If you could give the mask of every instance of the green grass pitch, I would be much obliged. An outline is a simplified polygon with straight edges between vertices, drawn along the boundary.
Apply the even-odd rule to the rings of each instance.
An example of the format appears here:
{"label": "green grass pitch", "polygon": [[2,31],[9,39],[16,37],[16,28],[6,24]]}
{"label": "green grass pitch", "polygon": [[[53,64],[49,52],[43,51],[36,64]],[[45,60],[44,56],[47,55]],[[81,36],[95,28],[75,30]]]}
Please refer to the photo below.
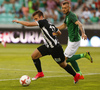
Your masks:
{"label": "green grass pitch", "polygon": [[[31,59],[31,55],[35,49],[39,46],[41,45],[39,44],[7,44],[7,46],[5,49],[1,44],[0,47],[0,90],[100,90],[100,47],[80,47],[77,52],[76,54],[85,53],[83,52],[90,51],[94,61],[92,64],[91,62],[84,58],[77,61],[83,74],[85,78],[84,80],[78,80],[80,81],[76,84],[73,83],[73,77],[69,74],[64,71],[66,70],[64,70],[53,60],[51,56],[46,56],[41,58],[42,69],[43,69],[45,76],[44,78],[41,78],[35,81],[32,81],[30,85],[26,87],[21,86],[19,82],[19,78],[23,75],[27,75],[31,77],[31,78],[35,76],[37,73],[36,68],[35,68],[32,60]],[[62,45],[64,50],[66,47],[66,45]]]}

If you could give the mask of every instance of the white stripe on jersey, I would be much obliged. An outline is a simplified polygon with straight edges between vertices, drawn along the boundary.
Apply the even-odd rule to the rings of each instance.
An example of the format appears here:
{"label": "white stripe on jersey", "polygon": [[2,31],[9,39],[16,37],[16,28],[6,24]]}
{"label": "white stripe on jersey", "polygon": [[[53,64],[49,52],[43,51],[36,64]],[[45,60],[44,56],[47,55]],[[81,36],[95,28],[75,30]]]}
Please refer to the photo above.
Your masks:
{"label": "white stripe on jersey", "polygon": [[50,38],[55,44],[56,46],[57,44],[57,40],[52,38],[49,34],[46,28],[44,26],[43,29]]}
{"label": "white stripe on jersey", "polygon": [[54,47],[49,39],[44,35],[44,37],[48,42],[51,48],[53,48]]}
{"label": "white stripe on jersey", "polygon": [[[44,37],[48,42],[52,49],[54,47],[51,42],[45,35],[43,31],[41,30]],[[44,30],[44,29],[43,28],[43,30]],[[46,43],[47,45],[47,42]],[[47,46],[48,48],[48,45]]]}

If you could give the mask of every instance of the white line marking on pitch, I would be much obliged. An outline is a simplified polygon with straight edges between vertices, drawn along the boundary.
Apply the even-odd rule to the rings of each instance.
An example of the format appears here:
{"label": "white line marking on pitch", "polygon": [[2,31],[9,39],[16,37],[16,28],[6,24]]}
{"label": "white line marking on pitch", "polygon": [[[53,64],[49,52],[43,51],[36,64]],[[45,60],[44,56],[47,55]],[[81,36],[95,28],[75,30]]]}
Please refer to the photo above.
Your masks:
{"label": "white line marking on pitch", "polygon": [[[27,70],[15,69],[10,69],[4,68],[0,68],[0,70],[4,70],[15,71],[31,71],[36,72],[38,70]],[[67,73],[64,71],[65,72],[57,71],[42,71],[45,72],[52,73],[50,72],[57,73]],[[100,73],[99,73],[89,73],[85,75],[92,75],[93,74],[93,75],[96,74],[100,74]],[[82,74],[84,75],[86,74]]]}
{"label": "white line marking on pitch", "polygon": [[[36,72],[38,70],[26,70],[16,69],[12,69],[0,68],[0,70],[4,70],[15,71],[32,71]],[[54,71],[44,71],[42,72],[47,72],[51,73],[49,72],[58,73],[56,72],[61,73],[66,73],[66,72]]]}
{"label": "white line marking on pitch", "polygon": [[0,81],[8,81],[15,80],[19,80],[19,78],[15,78],[17,79],[0,79]]}
{"label": "white line marking on pitch", "polygon": [[[57,76],[46,76],[43,78],[47,78],[60,77],[71,77],[71,75],[61,75],[63,76],[59,75]],[[0,81],[10,81],[15,80],[19,80],[19,78],[14,78],[16,79],[0,79]],[[89,75],[99,75],[100,73],[86,73],[88,74],[83,74],[84,76]]]}

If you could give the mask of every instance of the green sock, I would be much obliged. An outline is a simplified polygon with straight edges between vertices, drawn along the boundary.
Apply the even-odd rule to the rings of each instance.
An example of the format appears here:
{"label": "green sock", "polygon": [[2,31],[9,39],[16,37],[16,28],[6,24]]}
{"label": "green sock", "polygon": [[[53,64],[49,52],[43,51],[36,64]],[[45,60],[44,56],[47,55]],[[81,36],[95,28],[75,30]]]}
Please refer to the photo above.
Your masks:
{"label": "green sock", "polygon": [[[81,54],[77,55],[74,55],[70,58],[67,59],[67,63],[68,62],[74,61],[83,57],[84,55],[85,54]],[[82,55],[83,55],[83,56],[82,57]]]}
{"label": "green sock", "polygon": [[78,72],[80,71],[80,70],[78,66],[78,63],[75,61],[71,61],[73,62],[70,62],[73,67],[77,73]]}
{"label": "green sock", "polygon": [[70,58],[67,59],[67,62],[70,62],[73,67],[78,74],[79,72],[81,76],[82,74],[76,61],[74,61],[84,57],[84,54],[80,54],[78,55],[74,55]]}
{"label": "green sock", "polygon": [[84,54],[80,54],[81,58],[85,57],[85,52]]}
{"label": "green sock", "polygon": [[76,73],[80,73],[78,74],[82,75],[82,72],[80,71]]}

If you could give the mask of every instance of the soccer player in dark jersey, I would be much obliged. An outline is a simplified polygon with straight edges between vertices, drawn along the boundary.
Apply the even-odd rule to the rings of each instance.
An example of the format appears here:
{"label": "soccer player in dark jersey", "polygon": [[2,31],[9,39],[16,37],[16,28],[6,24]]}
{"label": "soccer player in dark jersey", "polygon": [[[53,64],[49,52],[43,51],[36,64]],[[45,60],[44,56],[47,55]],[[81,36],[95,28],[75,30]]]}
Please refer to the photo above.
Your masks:
{"label": "soccer player in dark jersey", "polygon": [[[68,43],[67,48],[66,48],[64,53],[65,57],[65,58],[67,61],[68,63],[69,61],[77,73],[80,73],[81,77],[80,75],[80,79],[84,79],[84,77],[81,72],[77,63],[78,62],[74,61],[84,57],[85,58],[86,58],[92,62],[93,62],[91,55],[90,57],[90,52],[82,53],[84,54],[74,55],[79,47],[80,45],[80,38],[79,29],[81,30],[82,36],[82,37],[84,40],[87,39],[87,34],[86,36],[85,31],[81,23],[77,18],[77,17],[74,13],[70,11],[71,7],[70,6],[70,2],[68,1],[64,1],[62,4],[62,12],[66,15],[65,20],[63,24],[57,27],[59,30],[65,29],[67,26],[68,30]],[[56,35],[55,33],[54,35]]]}
{"label": "soccer player in dark jersey", "polygon": [[34,14],[33,12],[33,17],[35,21],[36,22],[27,22],[23,21],[13,20],[13,22],[19,23],[26,26],[39,26],[41,30],[41,31],[43,34],[45,41],[44,45],[42,45],[35,50],[32,55],[32,59],[38,72],[38,74],[33,78],[31,79],[34,80],[35,80],[39,78],[44,76],[43,72],[42,71],[40,59],[40,57],[48,55],[51,55],[56,62],[64,69],[69,73],[74,76],[74,81],[75,83],[79,80],[80,74],[76,73],[69,64],[67,64],[65,60],[65,56],[64,56],[62,47],[59,43],[56,36],[53,35],[54,32],[58,35],[62,34],[61,33],[58,28],[57,28],[52,24],[50,24],[45,18],[44,20],[44,16],[42,12],[38,10],[38,12],[37,10]]}

